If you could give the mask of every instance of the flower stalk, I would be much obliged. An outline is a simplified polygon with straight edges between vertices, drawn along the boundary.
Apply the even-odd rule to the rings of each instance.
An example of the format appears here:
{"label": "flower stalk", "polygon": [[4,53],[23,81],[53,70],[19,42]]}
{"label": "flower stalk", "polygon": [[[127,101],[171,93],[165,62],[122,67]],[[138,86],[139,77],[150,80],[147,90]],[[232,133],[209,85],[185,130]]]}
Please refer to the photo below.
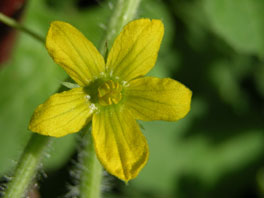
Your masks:
{"label": "flower stalk", "polygon": [[80,198],[100,198],[101,196],[101,186],[102,174],[103,174],[101,165],[97,158],[94,148],[92,140],[91,131],[89,126],[89,129],[87,129],[86,133],[82,139],[84,149],[80,151],[80,157],[81,157],[80,161],[81,165],[80,184],[79,189],[80,187]]}
{"label": "flower stalk", "polygon": [[0,22],[1,22],[13,28],[21,31],[27,34],[44,44],[45,42],[45,38],[41,36],[35,32],[22,25],[18,23],[13,19],[7,16],[0,12]]}
{"label": "flower stalk", "polygon": [[4,198],[12,198],[25,197],[26,194],[29,186],[31,185],[34,179],[38,169],[38,167],[40,167],[41,160],[46,149],[48,144],[49,144],[51,138],[47,136],[42,136],[37,134],[33,134],[26,147],[16,167],[16,169],[13,177],[9,184],[8,182],[6,193],[5,191],[4,196]]}
{"label": "flower stalk", "polygon": [[135,16],[141,0],[117,0],[112,16],[110,19],[106,34],[101,44],[99,49],[102,54],[104,53],[103,50],[105,48],[105,44],[107,41],[107,45],[110,49],[112,45],[114,40],[120,32],[122,30],[123,26],[127,24],[129,22],[134,19]]}

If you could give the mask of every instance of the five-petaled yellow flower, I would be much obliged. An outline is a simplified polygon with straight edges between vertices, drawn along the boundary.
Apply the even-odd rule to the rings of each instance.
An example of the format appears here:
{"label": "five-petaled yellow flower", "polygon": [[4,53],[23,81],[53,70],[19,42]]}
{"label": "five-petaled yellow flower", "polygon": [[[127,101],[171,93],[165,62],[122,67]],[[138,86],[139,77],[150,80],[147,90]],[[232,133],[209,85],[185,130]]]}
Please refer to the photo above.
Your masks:
{"label": "five-petaled yellow flower", "polygon": [[29,129],[40,134],[57,137],[80,131],[86,124],[92,120],[92,135],[96,153],[101,163],[108,172],[125,181],[136,177],[147,161],[149,153],[146,140],[135,120],[142,120],[146,121],[157,120],[175,121],[184,117],[190,111],[191,91],[179,82],[169,78],[142,77],[151,70],[155,63],[164,32],[164,25],[160,20],[140,19],[128,23],[116,39],[105,62],[103,57],[89,40],[80,32],[68,23],[56,21],[51,24],[46,40],[46,47],[49,53],[56,63],[60,65],[79,86],[70,90],[55,94],[48,99],[45,103],[38,106],[30,122]]}

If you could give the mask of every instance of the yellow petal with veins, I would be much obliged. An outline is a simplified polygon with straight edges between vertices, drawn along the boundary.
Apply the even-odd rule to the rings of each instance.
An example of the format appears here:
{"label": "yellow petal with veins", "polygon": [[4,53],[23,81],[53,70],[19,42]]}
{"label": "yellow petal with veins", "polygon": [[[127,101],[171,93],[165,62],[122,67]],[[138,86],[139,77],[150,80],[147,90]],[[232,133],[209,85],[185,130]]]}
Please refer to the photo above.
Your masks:
{"label": "yellow petal with veins", "polygon": [[160,46],[163,36],[164,32],[164,28],[163,24],[160,20],[140,19],[139,20],[135,20],[127,24],[119,35],[114,42],[112,49],[110,51],[107,61],[107,66],[108,72],[113,73],[114,76],[117,76],[124,80],[128,81],[139,76],[142,76],[149,72],[155,64]]}
{"label": "yellow petal with veins", "polygon": [[56,21],[52,22],[47,35],[46,42],[46,47],[50,55],[54,60],[58,64],[64,69],[73,80],[81,86],[88,85],[89,82],[100,75],[100,73],[105,71],[105,66],[104,59],[95,47],[81,32],[71,25],[64,22]]}
{"label": "yellow petal with veins", "polygon": [[75,88],[68,91],[66,91],[52,95],[45,103],[38,106],[33,115],[30,122],[29,129],[34,132],[41,133],[39,134],[46,135],[56,137],[60,137],[68,134],[77,132],[87,124],[87,122],[91,120],[91,114],[94,112],[89,101],[87,95],[82,88]]}
{"label": "yellow petal with veins", "polygon": [[163,79],[152,77],[146,77],[133,80],[129,82],[129,86],[124,93],[125,101],[125,105],[136,119],[148,121],[152,120],[156,120],[175,121],[180,119],[184,117],[190,110],[190,106],[192,93],[189,89],[179,82],[169,78],[163,78]]}
{"label": "yellow petal with veins", "polygon": [[92,132],[94,143],[95,149],[98,157],[100,161],[106,170],[111,174],[125,181],[132,179],[138,175],[139,171],[143,168],[147,161],[148,157],[148,148],[147,143],[145,138],[141,132],[139,127],[135,120],[127,110],[120,109],[116,106],[109,107],[100,109],[100,112],[94,114],[92,124]]}

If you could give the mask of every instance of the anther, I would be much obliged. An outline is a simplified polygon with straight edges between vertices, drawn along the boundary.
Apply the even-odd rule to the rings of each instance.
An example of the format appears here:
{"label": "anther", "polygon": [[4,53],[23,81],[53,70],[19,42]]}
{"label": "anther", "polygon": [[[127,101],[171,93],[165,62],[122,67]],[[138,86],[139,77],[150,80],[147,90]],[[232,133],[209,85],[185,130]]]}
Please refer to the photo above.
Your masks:
{"label": "anther", "polygon": [[99,104],[103,106],[105,106],[113,104],[117,104],[122,98],[122,93],[121,95],[122,87],[118,82],[114,82],[113,80],[109,80],[105,82],[98,88],[98,94]]}

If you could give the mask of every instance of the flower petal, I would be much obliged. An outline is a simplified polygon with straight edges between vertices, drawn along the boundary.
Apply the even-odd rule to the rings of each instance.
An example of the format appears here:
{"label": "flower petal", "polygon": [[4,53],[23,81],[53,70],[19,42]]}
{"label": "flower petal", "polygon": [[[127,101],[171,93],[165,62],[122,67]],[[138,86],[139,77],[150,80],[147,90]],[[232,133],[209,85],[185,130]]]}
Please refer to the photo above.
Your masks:
{"label": "flower petal", "polygon": [[161,41],[163,37],[164,32],[164,28],[163,24],[160,20],[141,19],[130,22],[126,25],[123,30],[114,42],[112,49],[110,51],[107,61],[107,68],[111,74],[113,72],[114,76],[117,76],[124,80],[128,81],[139,76],[142,76],[149,72],[149,71],[155,64],[160,46]]}
{"label": "flower petal", "polygon": [[60,93],[55,94],[48,99],[45,103],[38,106],[34,113],[30,122],[29,129],[34,132],[41,133],[39,134],[57,137],[63,136],[72,133],[77,132],[91,119],[90,117],[93,111],[93,110],[89,101],[87,95],[83,90],[83,88],[74,88],[74,89]]}
{"label": "flower petal", "polygon": [[105,68],[104,58],[102,56],[95,47],[83,34],[70,24],[64,22],[56,21],[52,22],[47,35],[46,42],[46,47],[50,55],[54,60],[57,64],[61,65],[71,78],[81,86],[87,85],[91,79],[97,76],[102,72],[104,72]]}
{"label": "flower petal", "polygon": [[182,84],[179,82],[169,78],[163,78],[163,79],[152,77],[146,77],[142,78],[136,79],[129,83],[129,87],[127,87],[124,98],[126,98],[125,102],[127,107],[132,114],[134,118],[147,121],[154,120],[159,120],[174,121],[178,120],[182,118],[189,112],[191,100],[192,92]]}
{"label": "flower petal", "polygon": [[148,146],[145,138],[141,132],[138,125],[135,120],[130,114],[129,112],[122,110],[112,106],[113,107],[101,109],[99,113],[95,113],[93,116],[92,127],[92,133],[94,141],[95,150],[100,161],[104,167],[110,174],[114,175],[122,180],[127,181],[136,177],[141,169],[143,168],[147,161],[148,157]]}

